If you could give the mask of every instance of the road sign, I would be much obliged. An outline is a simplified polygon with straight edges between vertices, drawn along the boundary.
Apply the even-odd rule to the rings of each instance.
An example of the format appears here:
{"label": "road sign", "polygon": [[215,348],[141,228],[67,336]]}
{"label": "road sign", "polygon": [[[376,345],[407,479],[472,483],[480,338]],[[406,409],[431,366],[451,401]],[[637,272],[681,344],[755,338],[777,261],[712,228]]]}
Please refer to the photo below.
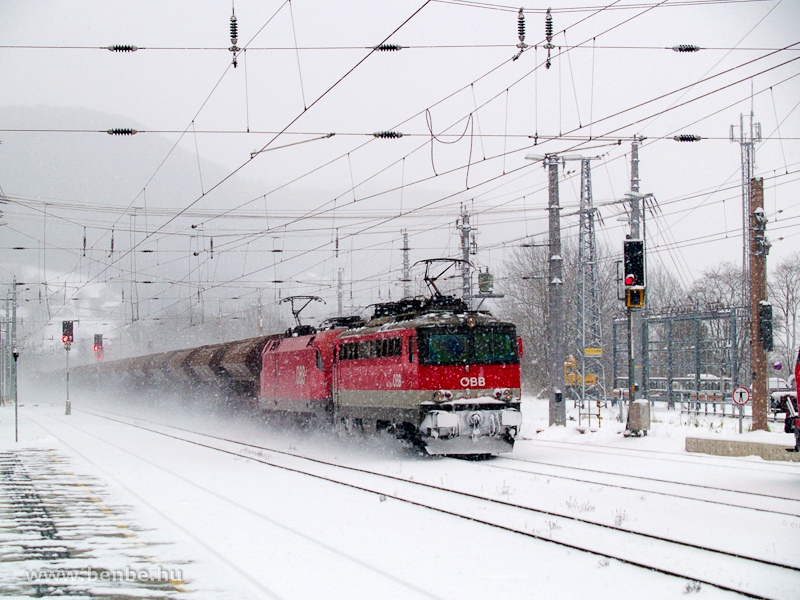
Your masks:
{"label": "road sign", "polygon": [[740,405],[745,405],[750,399],[750,393],[748,389],[740,386],[735,389],[732,394],[732,399],[735,404]]}

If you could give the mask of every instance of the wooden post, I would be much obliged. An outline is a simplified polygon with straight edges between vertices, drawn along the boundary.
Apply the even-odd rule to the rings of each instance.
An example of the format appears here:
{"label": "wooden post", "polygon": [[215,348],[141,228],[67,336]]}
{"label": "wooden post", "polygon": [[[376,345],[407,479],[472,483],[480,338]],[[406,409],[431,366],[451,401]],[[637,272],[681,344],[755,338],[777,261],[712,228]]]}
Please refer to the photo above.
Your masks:
{"label": "wooden post", "polygon": [[766,220],[764,212],[763,178],[753,178],[750,182],[750,248],[750,341],[752,376],[752,430],[768,430],[768,404],[767,355],[760,338],[759,323],[759,303],[767,300],[766,262],[769,246],[765,236]]}

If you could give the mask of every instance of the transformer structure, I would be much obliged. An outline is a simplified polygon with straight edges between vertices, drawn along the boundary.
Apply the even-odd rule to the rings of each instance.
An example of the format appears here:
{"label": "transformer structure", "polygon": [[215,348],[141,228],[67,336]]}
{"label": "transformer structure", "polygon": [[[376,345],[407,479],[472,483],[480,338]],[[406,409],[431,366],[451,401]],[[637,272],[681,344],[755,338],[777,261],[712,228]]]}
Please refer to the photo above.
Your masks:
{"label": "transformer structure", "polygon": [[598,285],[595,221],[598,210],[593,206],[590,158],[581,158],[581,177],[579,243],[578,320],[578,337],[575,344],[579,365],[579,374],[575,379],[573,389],[577,394],[581,405],[587,412],[579,411],[579,420],[585,413],[591,422],[592,410],[590,404],[584,401],[591,400],[606,403],[606,390],[603,364],[601,314]]}

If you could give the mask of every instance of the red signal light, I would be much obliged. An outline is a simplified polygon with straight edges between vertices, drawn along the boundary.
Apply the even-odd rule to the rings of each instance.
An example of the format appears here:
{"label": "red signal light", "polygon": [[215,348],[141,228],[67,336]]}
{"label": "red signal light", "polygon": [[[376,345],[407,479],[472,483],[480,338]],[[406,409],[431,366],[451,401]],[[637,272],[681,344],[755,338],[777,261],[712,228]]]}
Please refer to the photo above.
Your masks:
{"label": "red signal light", "polygon": [[62,338],[61,337],[63,343],[66,344],[69,342],[69,336],[65,335],[63,335]]}
{"label": "red signal light", "polygon": [[93,347],[94,352],[96,352],[96,353],[100,351],[100,346],[96,344]]}
{"label": "red signal light", "polygon": [[629,274],[625,276],[624,282],[626,286],[633,286],[636,282],[634,275],[630,274]]}

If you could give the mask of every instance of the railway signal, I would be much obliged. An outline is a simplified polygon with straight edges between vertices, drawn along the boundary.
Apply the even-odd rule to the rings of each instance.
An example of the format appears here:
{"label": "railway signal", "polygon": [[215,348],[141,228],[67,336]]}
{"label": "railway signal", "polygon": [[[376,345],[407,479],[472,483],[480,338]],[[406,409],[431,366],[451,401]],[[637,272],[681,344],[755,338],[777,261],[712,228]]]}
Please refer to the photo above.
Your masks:
{"label": "railway signal", "polygon": [[66,408],[65,415],[71,415],[71,404],[69,396],[69,356],[71,345],[74,340],[73,331],[74,333],[74,322],[70,320],[71,321],[62,321],[62,335],[61,339],[64,345],[66,352],[65,374],[66,394]]}
{"label": "railway signal", "polygon": [[62,336],[61,341],[67,346],[74,341],[73,330],[73,321],[62,321]]}
{"label": "railway signal", "polygon": [[103,338],[102,334],[94,334],[94,339],[93,350],[98,360],[102,359],[103,349]]}
{"label": "railway signal", "polygon": [[645,303],[645,289],[646,285],[645,268],[644,241],[640,239],[626,239],[624,242],[623,253],[623,259],[625,295],[626,308],[642,308]]}
{"label": "railway signal", "polygon": [[773,340],[772,305],[765,301],[760,301],[758,307],[758,322],[759,338],[765,352],[770,352],[773,350]]}

